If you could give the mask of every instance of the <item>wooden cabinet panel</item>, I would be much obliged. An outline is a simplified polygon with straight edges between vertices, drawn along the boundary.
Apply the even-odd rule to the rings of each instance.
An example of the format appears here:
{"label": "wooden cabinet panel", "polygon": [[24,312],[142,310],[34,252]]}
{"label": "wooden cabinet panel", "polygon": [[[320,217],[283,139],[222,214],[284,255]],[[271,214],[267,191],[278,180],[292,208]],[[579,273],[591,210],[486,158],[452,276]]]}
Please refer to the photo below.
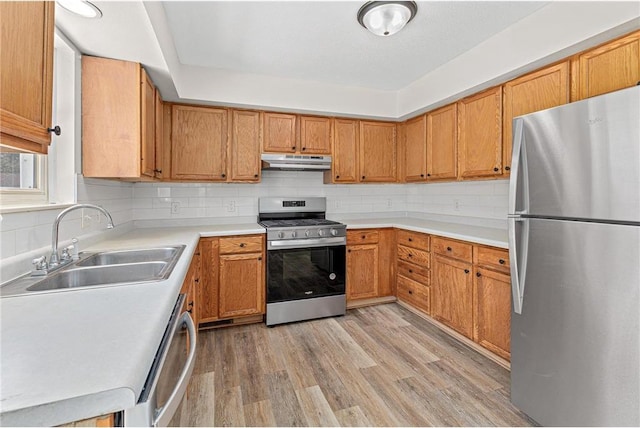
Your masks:
{"label": "wooden cabinet panel", "polygon": [[263,235],[243,235],[245,236],[228,237],[220,238],[220,254],[229,254],[244,253],[263,252]]}
{"label": "wooden cabinet panel", "polygon": [[331,118],[325,117],[299,116],[300,124],[300,146],[299,151],[303,154],[331,154]]}
{"label": "wooden cabinet panel", "polygon": [[413,280],[427,286],[430,285],[430,272],[429,267],[425,267],[417,265],[413,263],[406,262],[398,259],[398,270],[397,274]]}
{"label": "wooden cabinet panel", "polygon": [[162,136],[162,151],[161,157],[158,152],[156,155],[156,161],[160,157],[162,161],[162,167],[158,169],[162,171],[160,174],[161,178],[167,180],[171,178],[171,147],[172,125],[172,105],[168,103],[163,103],[162,110],[162,124],[163,128],[161,138]]}
{"label": "wooden cabinet panel", "polygon": [[43,1],[33,2],[0,2],[0,38],[2,45],[0,52],[0,120],[0,143],[23,150],[46,154],[51,137],[47,129],[51,127],[53,82],[54,2]]}
{"label": "wooden cabinet panel", "polygon": [[155,121],[156,115],[155,104],[156,92],[155,87],[150,79],[144,69],[140,68],[141,102],[141,112],[142,118],[141,125],[141,174],[150,177],[154,177],[155,173],[156,159],[155,160],[156,145],[155,134],[156,126]]}
{"label": "wooden cabinet panel", "polygon": [[267,112],[265,112],[263,116],[264,123],[263,152],[292,153],[296,152],[297,147],[296,128],[296,115]]}
{"label": "wooden cabinet panel", "polygon": [[431,312],[435,318],[467,337],[473,338],[473,278],[471,274],[472,264],[434,255],[432,268],[433,274],[431,285]]}
{"label": "wooden cabinet panel", "polygon": [[522,115],[558,106],[569,102],[570,97],[569,62],[567,61],[534,72],[511,81],[504,85],[503,149],[503,164],[505,174],[509,174],[511,167],[512,127],[513,118]]}
{"label": "wooden cabinet panel", "polygon": [[395,123],[360,121],[359,161],[360,181],[365,182],[392,182],[396,181],[396,140]]}
{"label": "wooden cabinet panel", "polygon": [[433,237],[432,242],[432,250],[434,253],[453,258],[470,263],[472,262],[473,246],[469,243],[438,237]]}
{"label": "wooden cabinet panel", "polygon": [[264,296],[265,292],[263,254],[258,252],[249,254],[242,254],[220,255],[219,303],[219,318],[230,318],[242,316],[264,314]]}
{"label": "wooden cabinet panel", "polygon": [[351,245],[370,244],[378,243],[379,239],[379,234],[378,230],[364,229],[359,230],[347,230],[347,245]]}
{"label": "wooden cabinet panel", "polygon": [[391,228],[378,229],[379,242],[378,240],[378,251],[379,265],[378,269],[379,273],[378,297],[390,296],[395,295],[396,284],[395,277],[396,254],[395,231]]}
{"label": "wooden cabinet panel", "polygon": [[199,322],[199,312],[198,308],[199,302],[201,270],[201,261],[200,246],[199,244],[195,251],[181,290],[181,293],[187,294],[185,301],[185,309],[190,313],[195,325],[197,326]]}
{"label": "wooden cabinet panel", "polygon": [[172,162],[171,171],[173,179],[186,179],[226,181],[226,161],[228,126],[227,110],[223,109],[174,105],[172,112]]}
{"label": "wooden cabinet panel", "polygon": [[197,296],[197,305],[199,313],[199,322],[208,322],[218,320],[218,304],[219,282],[219,238],[201,238],[200,242],[201,264],[201,271],[199,289]]}
{"label": "wooden cabinet panel", "polygon": [[378,245],[374,244],[368,245],[357,245],[348,247],[347,252],[347,273],[346,292],[348,301],[358,299],[378,297],[379,275],[379,268]]}
{"label": "wooden cabinet panel", "polygon": [[[354,183],[358,181],[358,153],[359,131],[359,124],[357,120],[339,119],[333,119],[332,166],[332,171],[325,174],[325,182],[346,183]],[[327,175],[331,174],[330,180]]]}
{"label": "wooden cabinet panel", "polygon": [[458,172],[459,178],[482,177],[498,176],[502,174],[502,87],[497,87],[462,100],[458,104]]}
{"label": "wooden cabinet panel", "polygon": [[477,268],[474,280],[474,340],[481,345],[498,355],[508,360],[510,359],[510,334],[511,294],[510,279],[508,275],[503,274],[480,268]]}
{"label": "wooden cabinet panel", "polygon": [[407,247],[403,245],[398,245],[397,247],[398,259],[414,263],[424,267],[429,268],[430,264],[430,254],[427,252],[413,248]]}
{"label": "wooden cabinet panel", "polygon": [[575,61],[574,72],[577,83],[572,99],[574,101],[599,95],[636,85],[640,80],[640,30],[604,45],[580,54]]}
{"label": "wooden cabinet panel", "polygon": [[425,114],[406,122],[404,133],[404,177],[407,182],[412,182],[425,181],[427,172],[427,119]]}
{"label": "wooden cabinet panel", "polygon": [[397,244],[419,249],[425,251],[430,251],[430,236],[424,233],[401,230],[397,230]]}
{"label": "wooden cabinet panel", "polygon": [[457,137],[458,133],[457,110],[457,106],[455,103],[427,113],[427,180],[457,179]]}
{"label": "wooden cabinet panel", "polygon": [[490,247],[477,246],[474,255],[474,264],[475,264],[506,273],[508,274],[510,270],[509,254],[507,250]]}
{"label": "wooden cabinet panel", "polygon": [[398,282],[397,288],[398,290],[397,294],[399,299],[408,303],[429,314],[431,313],[430,292],[430,288],[418,282],[403,276],[398,276],[397,282]]}
{"label": "wooden cabinet panel", "polygon": [[261,113],[254,111],[248,111],[232,110],[232,128],[230,150],[230,181],[251,181],[256,182],[260,180],[261,169],[260,150],[262,138],[262,126]]}
{"label": "wooden cabinet panel", "polygon": [[[159,179],[164,178],[163,171],[165,163],[165,138],[164,131],[165,133],[164,114],[164,104],[159,91],[156,87],[155,94],[155,100],[154,104],[155,114],[155,159],[154,176]],[[167,159],[167,165],[168,163],[168,157]],[[167,178],[170,175],[166,175]]]}

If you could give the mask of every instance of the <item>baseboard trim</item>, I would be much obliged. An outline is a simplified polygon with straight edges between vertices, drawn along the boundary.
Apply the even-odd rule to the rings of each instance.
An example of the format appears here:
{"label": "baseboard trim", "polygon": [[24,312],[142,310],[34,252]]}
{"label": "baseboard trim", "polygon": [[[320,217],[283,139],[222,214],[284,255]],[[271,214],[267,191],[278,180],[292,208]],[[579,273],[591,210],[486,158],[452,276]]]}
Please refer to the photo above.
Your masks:
{"label": "baseboard trim", "polygon": [[354,309],[369,306],[388,303],[395,302],[398,300],[395,296],[386,296],[384,297],[379,297],[367,299],[362,299],[351,301],[347,301],[347,309]]}

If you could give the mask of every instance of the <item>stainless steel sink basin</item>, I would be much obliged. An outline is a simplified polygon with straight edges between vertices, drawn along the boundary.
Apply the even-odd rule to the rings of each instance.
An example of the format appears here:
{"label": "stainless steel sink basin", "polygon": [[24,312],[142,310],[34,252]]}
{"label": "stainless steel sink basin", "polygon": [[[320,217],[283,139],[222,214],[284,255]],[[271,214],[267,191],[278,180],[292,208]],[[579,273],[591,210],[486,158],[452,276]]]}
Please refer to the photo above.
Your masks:
{"label": "stainless steel sink basin", "polygon": [[27,288],[26,291],[40,291],[83,287],[152,281],[158,281],[166,278],[170,272],[168,262],[147,262],[143,263],[122,264],[106,266],[99,266],[71,269],[63,271],[42,280]]}
{"label": "stainless steel sink basin", "polygon": [[94,266],[115,265],[129,263],[137,263],[159,261],[170,262],[175,258],[179,257],[185,246],[178,246],[176,247],[153,248],[132,250],[112,251],[96,253],[77,263],[76,266],[82,267],[87,266]]}

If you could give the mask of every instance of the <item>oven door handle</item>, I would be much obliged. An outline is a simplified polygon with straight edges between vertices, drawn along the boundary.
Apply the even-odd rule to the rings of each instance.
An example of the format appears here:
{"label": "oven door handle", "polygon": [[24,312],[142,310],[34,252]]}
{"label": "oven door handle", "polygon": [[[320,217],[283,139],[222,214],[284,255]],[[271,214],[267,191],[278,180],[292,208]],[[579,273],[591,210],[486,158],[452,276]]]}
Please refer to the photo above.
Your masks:
{"label": "oven door handle", "polygon": [[174,415],[184,396],[195,365],[196,347],[196,330],[192,318],[188,312],[184,312],[179,321],[179,326],[185,324],[188,330],[189,336],[189,356],[178,381],[175,387],[164,406],[156,411],[156,415],[153,420],[153,427],[161,426],[166,427]]}
{"label": "oven door handle", "polygon": [[268,241],[267,250],[290,249],[298,248],[301,249],[312,247],[320,247],[335,246],[346,245],[346,237],[333,237],[331,238],[309,239],[296,239],[290,240]]}

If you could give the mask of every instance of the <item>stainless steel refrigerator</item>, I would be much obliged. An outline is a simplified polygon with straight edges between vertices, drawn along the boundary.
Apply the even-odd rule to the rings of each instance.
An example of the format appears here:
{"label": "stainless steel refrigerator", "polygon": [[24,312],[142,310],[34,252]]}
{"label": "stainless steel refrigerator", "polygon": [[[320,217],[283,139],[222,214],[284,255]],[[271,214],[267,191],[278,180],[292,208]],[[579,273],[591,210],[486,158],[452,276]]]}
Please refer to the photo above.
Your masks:
{"label": "stainless steel refrigerator", "polygon": [[516,118],[514,122],[512,170],[509,195],[509,243],[513,300],[511,327],[511,401],[541,425],[558,426],[640,426],[640,86],[627,89]]}

